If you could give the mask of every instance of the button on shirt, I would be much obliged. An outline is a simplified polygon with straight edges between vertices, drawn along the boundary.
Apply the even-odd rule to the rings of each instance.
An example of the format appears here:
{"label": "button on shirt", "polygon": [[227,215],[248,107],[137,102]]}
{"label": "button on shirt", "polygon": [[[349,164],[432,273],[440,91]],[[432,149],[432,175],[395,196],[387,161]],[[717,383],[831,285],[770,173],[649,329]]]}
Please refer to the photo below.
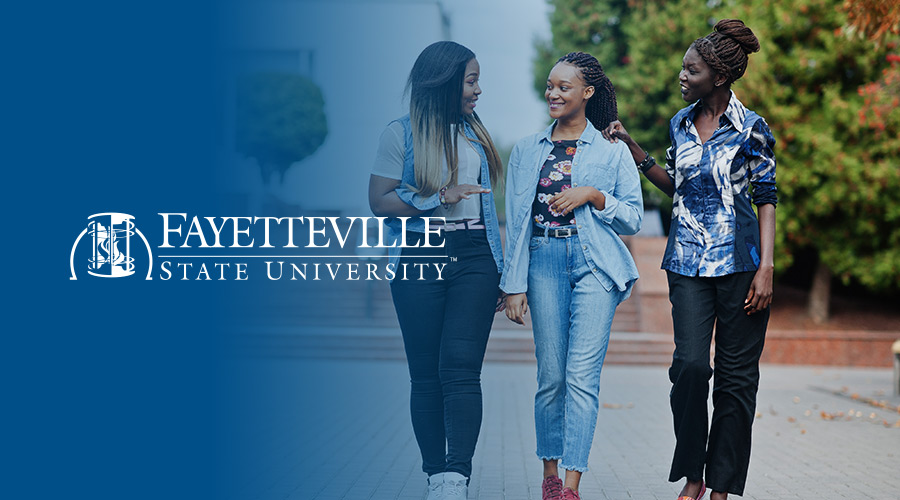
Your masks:
{"label": "button on shirt", "polygon": [[705,143],[701,143],[694,121],[700,108],[700,101],[679,111],[670,122],[671,147],[667,150],[666,170],[674,184],[672,223],[662,268],[686,276],[712,277],[757,270],[760,262],[760,246],[758,219],[751,205],[776,204],[774,138],[763,118],[746,108],[732,93],[727,109],[720,118],[719,127]]}

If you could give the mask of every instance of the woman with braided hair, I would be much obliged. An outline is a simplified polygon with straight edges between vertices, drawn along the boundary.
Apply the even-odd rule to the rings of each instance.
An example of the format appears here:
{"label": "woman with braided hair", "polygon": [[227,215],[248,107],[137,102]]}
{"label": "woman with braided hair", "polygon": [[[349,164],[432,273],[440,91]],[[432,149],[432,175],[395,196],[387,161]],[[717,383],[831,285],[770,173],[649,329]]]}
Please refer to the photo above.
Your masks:
{"label": "woman with braided hair", "polygon": [[[507,258],[500,285],[507,295],[507,317],[521,325],[530,306],[536,351],[538,388],[535,399],[536,452],[543,465],[542,499],[579,500],[579,482],[586,468],[598,414],[600,373],[607,349],[614,312],[618,304],[628,297],[638,275],[633,259],[618,235],[636,233],[640,228],[643,210],[640,182],[627,147],[603,140],[599,132],[617,118],[615,90],[595,57],[577,51],[560,58],[549,74],[545,95],[553,122],[546,130],[518,142],[511,153],[507,175],[506,213]],[[565,483],[557,476],[560,465],[565,471]]]}
{"label": "woman with braided hair", "polygon": [[[712,500],[723,500],[730,492],[742,496],[750,457],[751,426],[754,418],[759,377],[759,366],[772,296],[776,193],[774,139],[764,119],[744,106],[731,91],[731,84],[740,78],[747,68],[748,54],[759,50],[759,41],[741,20],[722,20],[716,24],[714,32],[693,42],[684,56],[680,78],[682,98],[692,104],[679,111],[670,122],[671,147],[667,150],[665,169],[655,165],[655,160],[634,141],[620,122],[615,121],[603,131],[608,140],[628,144],[634,161],[649,180],[673,199],[672,225],[662,266],[667,272],[676,346],[668,376],[673,384],[670,397],[677,440],[669,480],[673,482],[687,478],[680,500],[700,499],[709,486]],[[712,420],[709,426],[707,406],[709,379],[714,374]],[[715,325],[714,369],[710,368],[709,350]],[[757,205],[758,218],[751,205]]]}

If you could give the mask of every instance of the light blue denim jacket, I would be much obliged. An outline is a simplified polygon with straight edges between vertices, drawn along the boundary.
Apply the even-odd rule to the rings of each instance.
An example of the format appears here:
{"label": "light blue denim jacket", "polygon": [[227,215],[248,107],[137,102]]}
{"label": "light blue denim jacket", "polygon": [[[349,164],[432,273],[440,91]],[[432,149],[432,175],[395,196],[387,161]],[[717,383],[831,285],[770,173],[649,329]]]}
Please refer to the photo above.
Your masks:
{"label": "light blue denim jacket", "polygon": [[[397,120],[403,125],[405,141],[405,149],[403,171],[401,181],[395,191],[402,201],[419,210],[425,211],[420,217],[428,217],[440,204],[439,192],[427,197],[419,194],[412,190],[409,186],[416,186],[415,178],[413,144],[411,124],[409,114]],[[482,214],[484,219],[488,242],[499,272],[503,271],[503,263],[499,224],[492,190],[490,193],[481,194]],[[464,133],[471,141],[481,160],[480,173],[481,187],[491,190],[489,166],[482,145],[478,142],[472,127],[464,121]],[[407,231],[425,233],[424,221],[418,217],[407,220]],[[387,225],[391,230],[392,239],[400,236],[400,221],[395,218],[387,220]],[[389,261],[396,268],[400,255],[401,248],[391,248],[389,252]]]}
{"label": "light blue denim jacket", "polygon": [[[572,186],[593,186],[605,195],[606,201],[604,210],[596,210],[590,202],[575,209],[575,217],[584,255],[595,276],[608,291],[615,286],[627,296],[639,275],[632,256],[618,235],[634,234],[640,229],[643,215],[643,203],[639,175],[627,146],[621,141],[614,144],[605,139],[589,122],[577,143],[577,149],[572,164]],[[527,292],[529,260],[529,244],[533,231],[532,207],[542,166],[553,148],[551,136],[555,122],[544,131],[520,140],[511,152],[507,173],[506,196],[506,261],[500,285],[502,290],[510,294]]]}

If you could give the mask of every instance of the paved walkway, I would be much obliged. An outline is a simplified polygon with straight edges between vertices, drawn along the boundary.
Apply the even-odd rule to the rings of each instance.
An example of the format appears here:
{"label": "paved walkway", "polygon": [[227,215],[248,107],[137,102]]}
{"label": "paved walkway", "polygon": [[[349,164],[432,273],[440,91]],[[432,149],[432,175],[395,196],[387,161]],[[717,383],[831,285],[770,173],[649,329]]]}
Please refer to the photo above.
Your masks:
{"label": "paved walkway", "polygon": [[[240,409],[224,408],[223,414],[234,417],[224,427],[222,457],[229,457],[223,498],[247,500],[291,499],[295,500],[424,499],[425,479],[408,415],[408,374],[403,361],[329,360],[256,358],[235,360],[230,370],[237,378],[228,400],[240,402]],[[900,419],[888,369],[842,369],[764,365],[757,416],[754,426],[754,448],[745,498],[764,500],[779,499],[900,498]],[[582,482],[583,499],[674,499],[681,487],[666,481],[673,443],[667,396],[669,388],[665,367],[609,366],[604,368],[599,420],[587,473]],[[486,363],[483,375],[484,421],[475,459],[469,499],[540,499],[541,466],[535,457],[532,403],[535,386],[535,365],[523,363]],[[870,399],[895,407],[893,411],[871,405]]]}

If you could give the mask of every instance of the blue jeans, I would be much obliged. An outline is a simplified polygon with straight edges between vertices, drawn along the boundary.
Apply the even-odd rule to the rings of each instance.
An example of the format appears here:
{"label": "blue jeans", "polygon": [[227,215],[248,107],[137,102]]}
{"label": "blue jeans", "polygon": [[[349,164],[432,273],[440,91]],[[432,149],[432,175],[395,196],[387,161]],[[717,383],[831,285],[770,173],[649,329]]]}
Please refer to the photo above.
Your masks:
{"label": "blue jeans", "polygon": [[602,365],[606,354],[614,311],[625,295],[615,287],[607,291],[595,275],[585,259],[580,238],[576,235],[568,238],[532,237],[530,244],[530,259],[527,296],[532,318],[538,370],[537,376],[538,388],[535,398],[535,419],[538,457],[543,460],[560,460],[560,466],[568,470],[586,471],[599,408],[599,384]]}

